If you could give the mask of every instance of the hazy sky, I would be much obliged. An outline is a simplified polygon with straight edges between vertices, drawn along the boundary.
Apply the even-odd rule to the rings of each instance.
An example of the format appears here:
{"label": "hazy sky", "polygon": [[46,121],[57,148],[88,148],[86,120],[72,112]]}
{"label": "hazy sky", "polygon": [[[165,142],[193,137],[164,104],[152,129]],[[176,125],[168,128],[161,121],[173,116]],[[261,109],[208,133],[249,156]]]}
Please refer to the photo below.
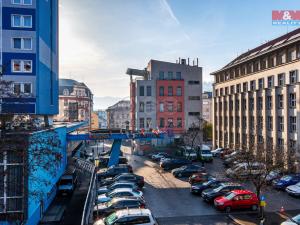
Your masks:
{"label": "hazy sky", "polygon": [[280,35],[281,35],[298,27],[292,27],[272,26],[271,19],[271,10],[300,10],[300,0],[295,0],[60,0],[60,77],[70,78],[85,82],[96,96],[113,96],[122,98],[129,95],[129,78],[125,74],[126,69],[130,67],[143,69],[150,59],[154,59],[175,62],[178,57],[194,58],[199,57],[199,61],[204,70],[203,81],[213,81],[209,73],[222,67],[239,54]]}

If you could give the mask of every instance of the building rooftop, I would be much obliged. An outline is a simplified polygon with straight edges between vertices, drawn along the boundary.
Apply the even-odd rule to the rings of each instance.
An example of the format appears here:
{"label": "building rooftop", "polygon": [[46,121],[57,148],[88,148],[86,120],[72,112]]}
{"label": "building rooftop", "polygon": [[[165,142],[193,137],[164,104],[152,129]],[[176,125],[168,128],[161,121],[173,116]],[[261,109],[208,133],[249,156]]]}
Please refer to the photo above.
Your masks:
{"label": "building rooftop", "polygon": [[266,53],[278,48],[289,43],[295,42],[296,41],[300,39],[300,28],[297,29],[292,31],[286,34],[265,43],[244,53],[240,55],[236,58],[226,65],[221,69],[210,74],[214,75],[219,72],[223,71],[236,65],[242,62],[244,62],[250,59]]}

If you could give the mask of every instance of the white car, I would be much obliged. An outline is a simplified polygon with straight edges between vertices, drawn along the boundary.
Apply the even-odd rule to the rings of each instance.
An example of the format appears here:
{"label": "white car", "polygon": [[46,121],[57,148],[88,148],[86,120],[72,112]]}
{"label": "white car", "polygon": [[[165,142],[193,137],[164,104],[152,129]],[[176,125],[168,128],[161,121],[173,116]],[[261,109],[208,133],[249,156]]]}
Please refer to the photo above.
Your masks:
{"label": "white car", "polygon": [[211,151],[211,152],[213,156],[214,157],[215,157],[221,154],[221,152],[225,149],[221,148],[217,148],[217,149]]}
{"label": "white car", "polygon": [[[149,209],[126,209],[122,210],[119,210],[111,214],[105,218],[99,220],[94,223],[93,225],[110,225],[125,224],[146,225],[158,225],[157,221],[156,220]],[[126,221],[125,223],[122,221]]]}
{"label": "white car", "polygon": [[300,197],[300,182],[296,183],[298,184],[288,186],[285,190],[286,190],[287,193],[293,196]]}
{"label": "white car", "polygon": [[283,225],[299,225],[300,223],[300,214],[298,214],[298,215],[289,219],[282,223],[280,224]]}
{"label": "white car", "polygon": [[99,195],[97,198],[96,202],[97,204],[101,203],[105,203],[109,201],[113,198],[118,197],[136,197],[143,198],[143,194],[141,191],[130,189],[132,188],[117,188],[107,193]]}

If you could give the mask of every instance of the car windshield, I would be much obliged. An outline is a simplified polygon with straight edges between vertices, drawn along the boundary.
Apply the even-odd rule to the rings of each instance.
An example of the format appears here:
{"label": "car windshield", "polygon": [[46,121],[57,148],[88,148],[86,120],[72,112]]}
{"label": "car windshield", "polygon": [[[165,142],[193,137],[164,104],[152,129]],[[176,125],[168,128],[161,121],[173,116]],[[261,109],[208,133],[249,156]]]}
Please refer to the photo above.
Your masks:
{"label": "car windshield", "polygon": [[236,195],[233,193],[229,193],[225,195],[225,198],[229,200],[233,199]]}
{"label": "car windshield", "polygon": [[290,176],[285,176],[280,179],[283,181],[289,181],[293,178]]}
{"label": "car windshield", "polygon": [[110,225],[114,224],[114,223],[118,218],[116,213],[114,213],[110,214],[108,217],[106,217],[104,221],[105,223],[105,225]]}
{"label": "car windshield", "polygon": [[223,189],[223,185],[219,186],[218,187],[213,189],[214,192],[218,192],[222,190]]}
{"label": "car windshield", "polygon": [[299,224],[300,222],[300,214],[292,218],[292,222],[293,221]]}
{"label": "car windshield", "polygon": [[202,154],[211,154],[210,150],[202,150]]}

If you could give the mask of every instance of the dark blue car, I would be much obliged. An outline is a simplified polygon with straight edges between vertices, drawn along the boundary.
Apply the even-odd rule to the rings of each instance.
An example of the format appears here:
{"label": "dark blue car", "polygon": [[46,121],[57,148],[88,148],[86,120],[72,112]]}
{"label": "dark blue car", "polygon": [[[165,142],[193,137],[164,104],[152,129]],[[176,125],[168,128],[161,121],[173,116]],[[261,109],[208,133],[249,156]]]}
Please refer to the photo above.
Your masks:
{"label": "dark blue car", "polygon": [[289,175],[286,175],[282,177],[279,179],[274,180],[273,183],[273,187],[276,189],[283,190],[288,186],[293,185],[299,182],[300,182],[300,174],[293,174]]}

